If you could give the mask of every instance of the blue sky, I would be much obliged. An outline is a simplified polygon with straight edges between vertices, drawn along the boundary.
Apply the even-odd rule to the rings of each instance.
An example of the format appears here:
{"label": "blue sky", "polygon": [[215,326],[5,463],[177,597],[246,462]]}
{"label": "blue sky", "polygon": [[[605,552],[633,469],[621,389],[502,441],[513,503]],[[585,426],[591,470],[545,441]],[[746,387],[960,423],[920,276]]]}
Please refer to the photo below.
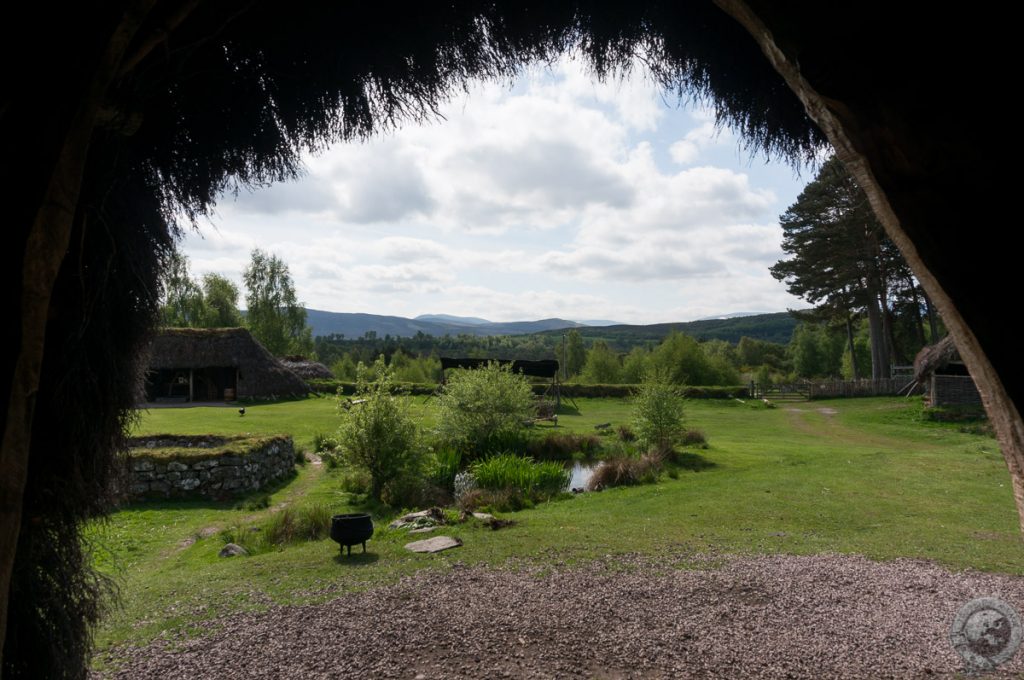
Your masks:
{"label": "blue sky", "polygon": [[595,83],[578,64],[566,58],[549,68],[532,68],[513,83],[479,83],[444,104],[441,119],[406,125],[364,143],[339,144],[307,161],[303,179],[223,199],[211,221],[186,237],[181,247],[191,260],[193,273],[218,272],[240,283],[252,247],[274,252],[288,263],[301,301],[316,309],[411,316],[430,312],[478,316],[498,321],[547,318],[610,319],[631,323],[679,321],[735,312],[777,311],[804,306],[771,277],[767,268],[781,257],[779,217],[813,174],[745,151],[729,130],[716,130],[710,112],[665,98],[641,71],[609,83]]}

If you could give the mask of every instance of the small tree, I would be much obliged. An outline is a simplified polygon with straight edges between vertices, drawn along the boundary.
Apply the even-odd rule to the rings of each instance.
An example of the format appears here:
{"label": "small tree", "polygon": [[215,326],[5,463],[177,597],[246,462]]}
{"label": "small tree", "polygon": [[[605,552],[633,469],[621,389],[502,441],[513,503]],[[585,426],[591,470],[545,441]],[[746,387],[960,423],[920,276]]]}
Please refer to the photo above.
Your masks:
{"label": "small tree", "polygon": [[583,382],[593,384],[615,384],[621,381],[622,366],[617,354],[611,350],[604,341],[598,340],[593,345],[588,353],[581,376]]}
{"label": "small tree", "polygon": [[338,433],[338,440],[343,458],[348,464],[367,470],[371,477],[370,495],[379,502],[384,486],[404,473],[414,471],[420,461],[420,456],[415,425],[408,411],[408,402],[403,396],[394,394],[393,374],[382,356],[376,360],[371,369],[367,369],[362,363],[358,366],[356,396],[361,403],[342,402],[343,421]]}
{"label": "small tree", "polygon": [[512,371],[511,365],[489,362],[486,366],[477,369],[453,371],[449,378],[439,399],[440,431],[443,439],[471,456],[489,452],[499,440],[522,433],[525,420],[532,416],[534,408],[533,392],[526,377]]}
{"label": "small tree", "polygon": [[305,355],[312,352],[313,344],[311,330],[306,324],[306,311],[297,300],[293,282],[287,264],[275,255],[266,253],[258,248],[251,251],[251,263],[242,273],[246,288],[247,314],[247,323],[254,337],[274,355],[299,354]]}
{"label": "small tree", "polygon": [[640,386],[634,394],[633,415],[633,427],[642,443],[660,452],[669,452],[684,432],[683,421],[683,391],[681,386],[672,383],[669,374],[664,371],[651,370],[646,373]]}
{"label": "small tree", "polygon": [[237,327],[243,325],[243,320],[238,308],[239,290],[235,284],[223,276],[213,273],[207,273],[203,278],[202,284],[205,307],[202,325],[208,328]]}
{"label": "small tree", "polygon": [[202,325],[202,319],[207,314],[203,291],[190,275],[188,257],[175,251],[170,257],[161,282],[161,305],[160,312],[162,325],[170,327],[197,327]]}

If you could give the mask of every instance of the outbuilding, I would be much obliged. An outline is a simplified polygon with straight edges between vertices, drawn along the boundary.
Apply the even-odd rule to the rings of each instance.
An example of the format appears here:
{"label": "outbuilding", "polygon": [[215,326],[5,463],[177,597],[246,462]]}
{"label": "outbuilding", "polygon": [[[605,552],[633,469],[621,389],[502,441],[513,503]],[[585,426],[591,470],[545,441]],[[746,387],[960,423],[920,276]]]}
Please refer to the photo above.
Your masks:
{"label": "outbuilding", "polygon": [[244,328],[195,329],[191,328],[168,328],[160,331],[150,344],[145,385],[145,400],[151,402],[231,401],[240,398],[269,398],[306,395],[309,391],[308,385],[272,355]]}
{"label": "outbuilding", "polygon": [[917,383],[924,387],[927,403],[933,407],[955,406],[964,407],[982,407],[981,398],[974,381],[960,355],[950,335],[936,343],[923,348],[916,356],[914,362],[914,376]]}

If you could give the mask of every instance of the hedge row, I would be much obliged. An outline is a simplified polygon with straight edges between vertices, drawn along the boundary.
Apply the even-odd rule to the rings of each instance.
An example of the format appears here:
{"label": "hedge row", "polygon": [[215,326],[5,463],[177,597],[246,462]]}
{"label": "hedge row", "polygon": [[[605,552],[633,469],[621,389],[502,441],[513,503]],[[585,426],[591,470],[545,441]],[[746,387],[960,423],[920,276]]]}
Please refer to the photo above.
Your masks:
{"label": "hedge row", "polygon": [[[629,397],[641,386],[634,384],[575,384],[571,383],[561,385],[561,395],[568,397]],[[735,397],[744,398],[749,397],[749,386],[685,386],[684,391],[685,398],[702,399],[726,399]]]}
{"label": "hedge row", "polygon": [[[322,394],[335,394],[339,392],[345,395],[353,395],[356,391],[356,383],[334,379],[309,379],[307,383],[314,392]],[[435,393],[438,386],[434,384],[414,383],[396,383],[396,387],[401,391],[414,395],[427,395]]]}
{"label": "hedge row", "polygon": [[[594,398],[603,397],[622,398],[631,396],[639,386],[632,384],[579,384],[571,383],[561,385],[561,394],[565,397],[589,397]],[[684,397],[698,399],[726,399],[735,397],[742,398],[749,397],[749,386],[687,386],[684,390]],[[309,384],[314,391],[323,394],[335,394],[340,390],[342,394],[351,395],[355,393],[355,383],[337,380],[308,380]],[[439,387],[434,384],[410,383],[399,383],[399,388],[412,395],[427,395],[435,393]],[[545,394],[550,387],[545,384],[534,384],[533,391],[539,395]]]}

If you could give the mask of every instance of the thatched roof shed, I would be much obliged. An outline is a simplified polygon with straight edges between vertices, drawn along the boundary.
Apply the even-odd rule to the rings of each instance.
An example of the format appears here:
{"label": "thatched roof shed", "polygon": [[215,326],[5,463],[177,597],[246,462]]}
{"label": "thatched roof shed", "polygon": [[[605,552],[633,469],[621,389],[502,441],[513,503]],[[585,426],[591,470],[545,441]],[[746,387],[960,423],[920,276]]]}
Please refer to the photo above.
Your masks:
{"label": "thatched roof shed", "polygon": [[[947,336],[935,344],[922,348],[914,360],[914,378],[919,382],[923,382],[936,373],[943,373],[953,365],[963,365],[960,356],[951,336]],[[957,375],[963,373],[958,369],[953,369]]]}
{"label": "thatched roof shed", "polygon": [[300,356],[291,356],[280,359],[281,364],[293,372],[301,378],[305,380],[316,379],[333,379],[335,376],[327,366],[319,362],[308,360]]}
{"label": "thatched roof shed", "polygon": [[283,365],[243,328],[196,329],[186,328],[162,329],[151,342],[148,351],[148,372],[146,382],[146,398],[151,401],[175,401],[232,400],[236,398],[268,398],[303,395],[309,392],[309,387],[300,377]]}
{"label": "thatched roof shed", "polygon": [[976,386],[966,366],[962,360],[951,336],[947,336],[935,344],[922,349],[915,358],[914,365],[915,380],[925,387],[927,403],[934,407],[952,406],[959,407],[982,407],[981,398]]}

